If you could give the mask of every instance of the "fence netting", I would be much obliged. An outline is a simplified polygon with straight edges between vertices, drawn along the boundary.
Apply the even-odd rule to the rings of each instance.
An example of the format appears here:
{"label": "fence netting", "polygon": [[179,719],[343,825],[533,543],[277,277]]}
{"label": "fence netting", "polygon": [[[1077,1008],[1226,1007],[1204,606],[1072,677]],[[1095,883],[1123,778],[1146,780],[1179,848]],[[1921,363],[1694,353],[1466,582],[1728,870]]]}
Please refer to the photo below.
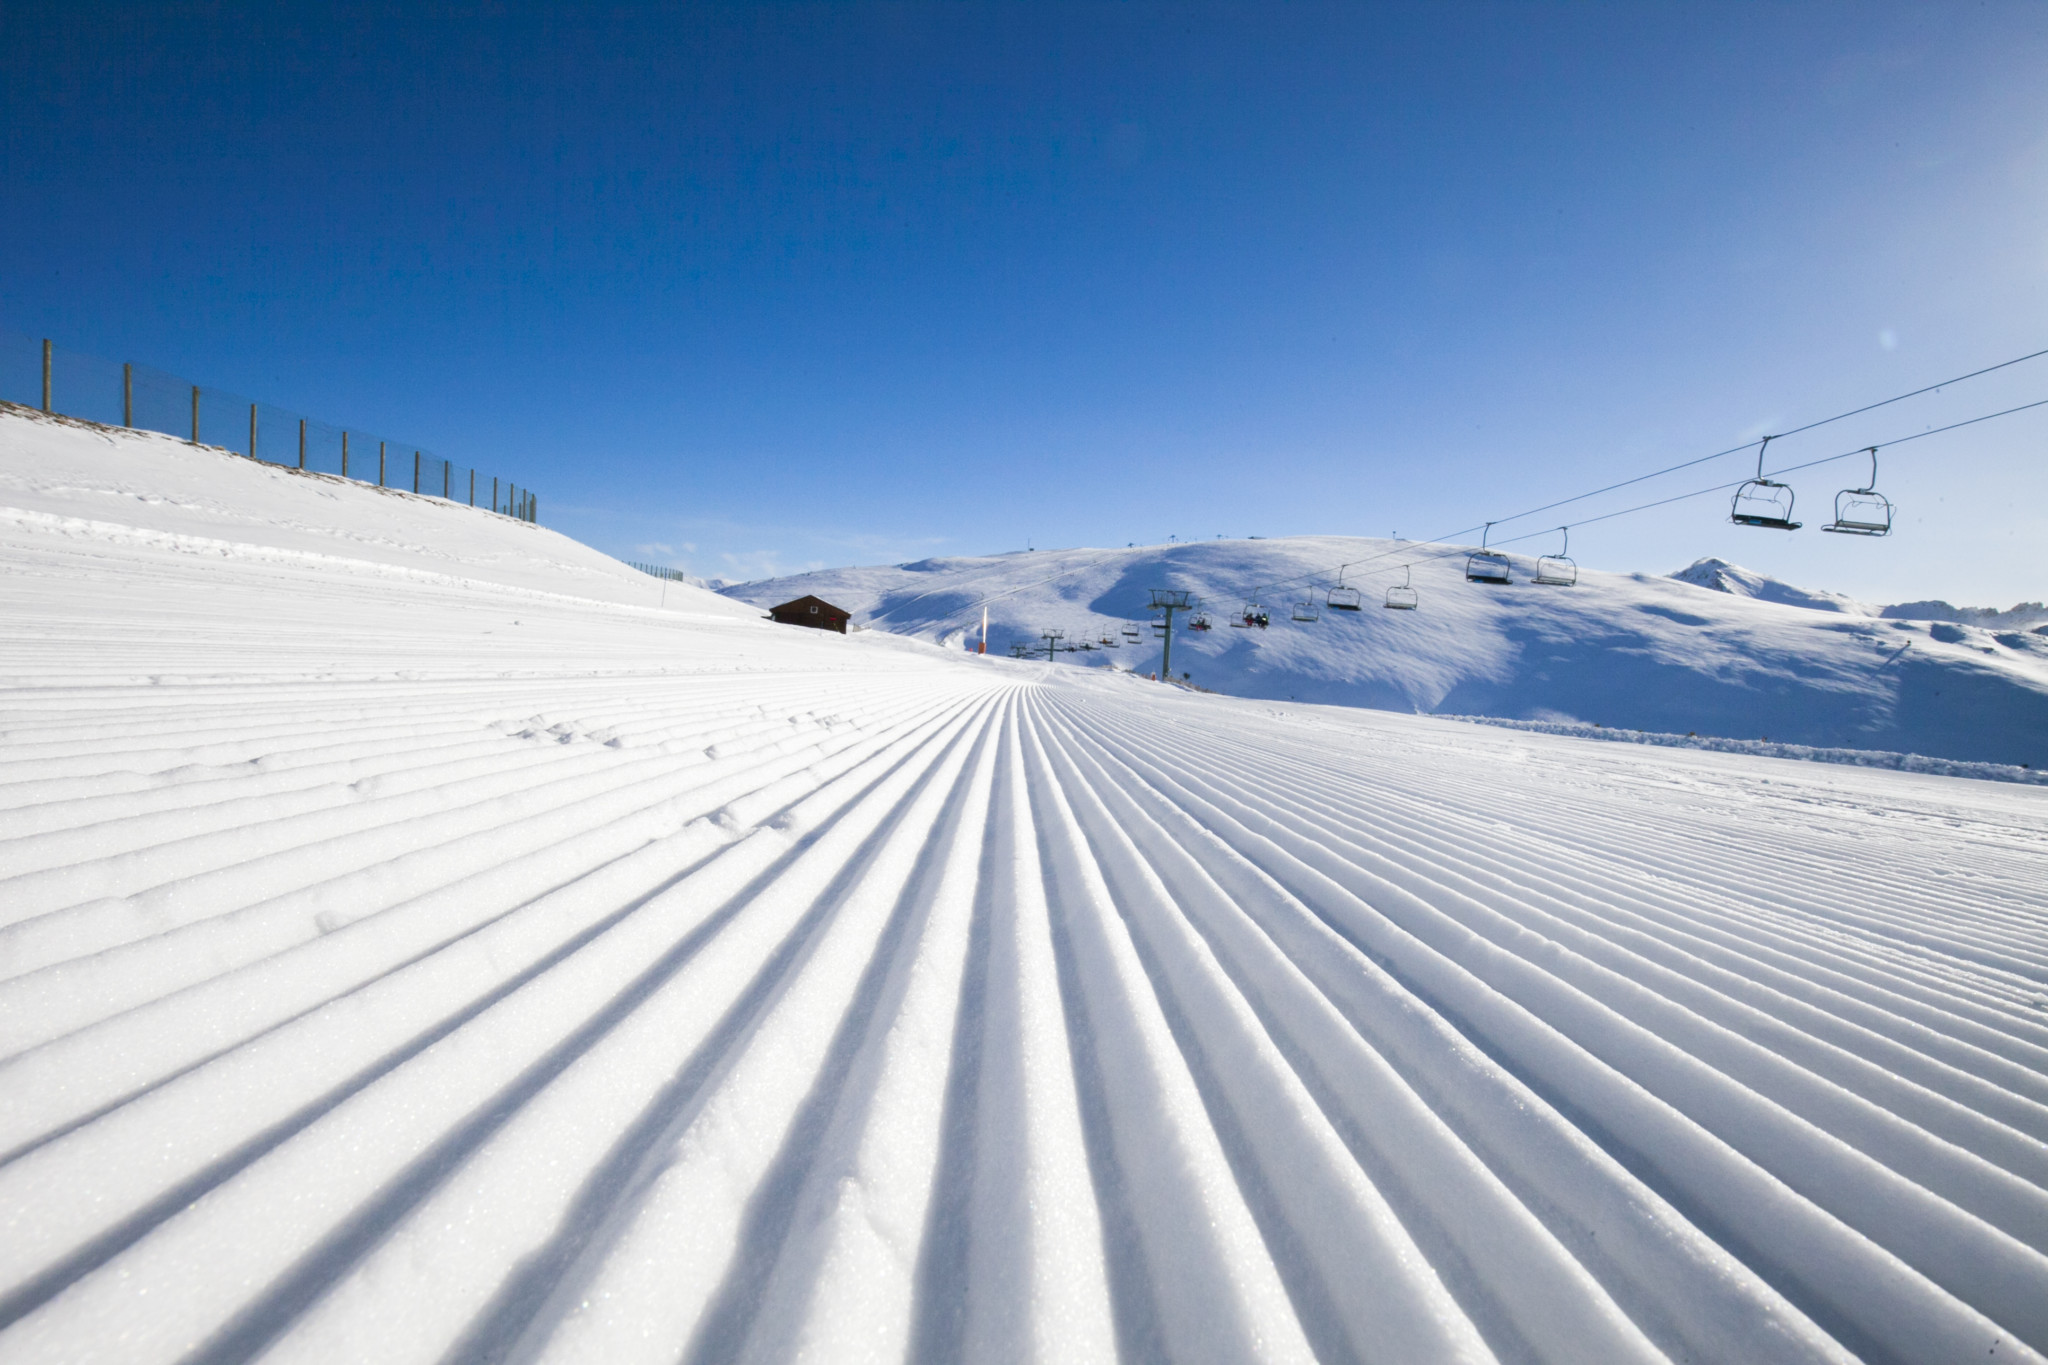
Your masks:
{"label": "fence netting", "polygon": [[0,327],[0,401],[109,426],[154,431],[265,462],[464,503],[527,521],[538,521],[537,496],[507,480],[450,462],[424,449],[371,432],[344,427],[222,389],[199,385],[146,365],[114,362]]}

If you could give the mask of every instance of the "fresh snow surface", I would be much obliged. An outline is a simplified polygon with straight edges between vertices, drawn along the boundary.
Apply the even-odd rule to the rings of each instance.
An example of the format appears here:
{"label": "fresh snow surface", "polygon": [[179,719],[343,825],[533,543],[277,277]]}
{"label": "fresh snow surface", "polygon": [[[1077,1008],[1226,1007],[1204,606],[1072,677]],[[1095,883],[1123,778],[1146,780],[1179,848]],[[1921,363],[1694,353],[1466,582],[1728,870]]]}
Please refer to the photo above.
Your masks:
{"label": "fresh snow surface", "polygon": [[[1044,551],[815,572],[726,588],[726,595],[767,606],[810,592],[854,612],[856,622],[960,648],[979,635],[983,603],[990,613],[990,650],[1001,653],[1049,628],[1066,630],[1069,642],[1113,636],[1116,646],[1058,655],[1060,662],[1155,672],[1162,650],[1148,627],[1131,643],[1118,628],[1149,621],[1148,589],[1186,589],[1205,604],[1214,628],[1205,633],[1176,630],[1172,670],[1213,691],[1244,697],[1586,725],[2037,767],[2048,766],[2048,633],[1951,622],[1879,619],[1848,599],[1801,592],[1730,566],[1698,571],[1721,582],[1582,569],[1575,587],[1535,585],[1536,558],[1512,554],[1512,586],[1466,582],[1464,554],[1400,542],[1341,537],[1296,537],[1103,550]],[[1365,594],[1362,611],[1328,610],[1323,588],[1335,564],[1373,558],[1345,580]],[[1254,587],[1291,581],[1260,596],[1272,622],[1266,630],[1231,628]],[[1380,605],[1409,562],[1421,606],[1399,612]],[[1293,621],[1293,604],[1308,599],[1319,611],[1315,623]]]}
{"label": "fresh snow surface", "polygon": [[[2037,787],[1591,741],[1406,715],[1200,695],[1101,671],[968,657],[876,631],[846,637],[774,626],[695,596],[667,608],[546,588],[548,561],[576,585],[613,583],[600,564],[518,522],[265,471],[233,457],[40,425],[7,431],[0,475],[43,499],[0,520],[0,1361],[1307,1361],[2042,1361],[2048,1338],[2048,794]],[[38,474],[64,457],[75,493]]]}
{"label": "fresh snow surface", "polygon": [[[123,554],[134,548],[188,557],[261,560],[289,570],[338,572],[361,580],[398,579],[457,588],[475,581],[545,595],[743,616],[757,614],[690,584],[663,583],[551,530],[441,499],[235,457],[157,433],[124,432],[0,403],[0,512],[8,532],[51,532]],[[374,475],[375,451],[365,467]]]}

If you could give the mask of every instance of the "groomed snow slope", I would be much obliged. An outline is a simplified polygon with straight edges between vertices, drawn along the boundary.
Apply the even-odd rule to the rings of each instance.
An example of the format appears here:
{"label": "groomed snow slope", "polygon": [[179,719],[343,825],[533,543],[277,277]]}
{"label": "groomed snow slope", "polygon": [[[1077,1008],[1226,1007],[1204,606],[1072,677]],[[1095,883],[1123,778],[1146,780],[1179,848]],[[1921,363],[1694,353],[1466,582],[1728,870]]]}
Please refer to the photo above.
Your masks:
{"label": "groomed snow slope", "polygon": [[[962,657],[877,633],[848,637],[496,587],[458,572],[431,580],[227,548],[207,558],[153,540],[142,499],[130,529],[0,520],[0,1358],[7,1361],[1420,1360],[2041,1360],[2048,1333],[2048,796],[2037,788],[1588,742],[1408,716],[1203,697],[1100,672]],[[333,514],[372,537],[386,500],[344,488]],[[478,513],[480,542],[528,530]]]}
{"label": "groomed snow slope", "polygon": [[335,571],[361,578],[398,578],[456,586],[477,582],[548,595],[748,617],[758,614],[702,589],[658,581],[554,531],[433,497],[250,460],[155,433],[112,429],[0,403],[0,510],[9,532],[54,532],[92,542],[196,556],[268,561],[282,568]]}
{"label": "groomed snow slope", "polygon": [[[1079,549],[824,571],[726,588],[726,594],[764,606],[814,592],[876,627],[956,645],[980,630],[980,601],[989,601],[993,650],[1059,627],[1074,641],[1146,619],[1149,588],[1186,589],[1207,604],[1215,629],[1176,634],[1172,666],[1202,686],[1234,696],[1625,727],[1641,730],[1921,754],[1956,760],[2048,766],[2048,634],[1954,623],[1891,620],[1845,613],[1846,599],[1802,593],[1826,611],[1719,591],[1666,577],[1583,570],[1575,588],[1534,585],[1536,559],[1514,554],[1512,587],[1467,583],[1462,554],[1397,542],[1343,537],[1294,537],[1110,550]],[[1360,612],[1322,610],[1323,591],[1307,592],[1306,575],[1326,584],[1333,565],[1378,556],[1348,580],[1365,594]],[[1148,630],[1139,641],[1060,659],[1153,672],[1160,664],[1160,647]],[[1264,597],[1270,629],[1233,629],[1226,624],[1255,585],[1293,580]],[[1385,611],[1384,592],[1411,560],[1419,610]],[[1306,595],[1319,606],[1319,621],[1296,623],[1290,608]],[[1854,542],[1844,553],[1883,552],[1883,543]]]}

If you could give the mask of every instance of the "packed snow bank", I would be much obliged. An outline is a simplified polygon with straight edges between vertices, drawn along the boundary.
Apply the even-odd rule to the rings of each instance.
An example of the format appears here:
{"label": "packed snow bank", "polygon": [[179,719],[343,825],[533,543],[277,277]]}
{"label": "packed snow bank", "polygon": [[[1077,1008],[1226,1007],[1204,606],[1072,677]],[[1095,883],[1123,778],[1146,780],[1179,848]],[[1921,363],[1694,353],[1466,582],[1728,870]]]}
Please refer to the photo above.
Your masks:
{"label": "packed snow bank", "polygon": [[[985,602],[996,652],[1054,627],[1097,646],[1059,659],[1150,672],[1160,667],[1161,648],[1148,629],[1133,643],[1120,628],[1146,619],[1149,588],[1182,589],[1203,600],[1214,629],[1176,634],[1172,666],[1206,688],[1238,696],[1615,727],[1833,748],[1914,753],[1959,761],[2048,766],[2048,635],[1873,618],[1844,600],[1806,593],[1800,606],[1767,599],[1778,591],[1753,575],[1760,597],[1657,576],[1583,570],[1574,588],[1535,585],[1535,560],[1512,555],[1514,584],[1502,588],[1465,581],[1462,556],[1396,542],[1328,536],[1111,550],[1053,551],[826,571],[728,588],[727,594],[764,606],[809,592],[855,611],[857,621],[958,647],[977,634]],[[1346,580],[1365,594],[1360,612],[1330,611],[1324,590],[1331,565],[1369,558],[1375,561]],[[1379,605],[1410,562],[1420,608],[1390,612]],[[1262,583],[1270,629],[1236,629],[1227,624]],[[1306,599],[1320,619],[1294,622],[1292,605]]]}
{"label": "packed snow bank", "polygon": [[1505,719],[1477,716],[1445,717],[1487,725],[1582,738],[1744,754],[1801,761],[1833,763],[1988,780],[2048,784],[2048,771],[2013,765],[1974,763],[1882,751],[1816,748],[1811,746],[1660,733],[1596,726]]}
{"label": "packed snow bank", "polygon": [[580,598],[734,616],[741,610],[728,600],[688,584],[663,584],[557,532],[463,504],[275,465],[151,432],[127,431],[39,413],[9,404],[0,410],[0,512],[13,524],[107,544],[115,537],[168,554],[225,557],[260,555],[277,562],[343,561],[359,573],[427,574]]}
{"label": "packed snow bank", "polygon": [[[793,1360],[1799,1362],[2043,1359],[2048,1335],[2048,795],[2035,787],[1580,740],[1399,714],[1203,696],[1115,674],[965,656],[877,631],[852,637],[500,585],[468,571],[364,573],[356,556],[165,552],[128,519],[0,520],[0,1361],[712,1362]],[[243,473],[225,461],[192,493],[227,500]]]}

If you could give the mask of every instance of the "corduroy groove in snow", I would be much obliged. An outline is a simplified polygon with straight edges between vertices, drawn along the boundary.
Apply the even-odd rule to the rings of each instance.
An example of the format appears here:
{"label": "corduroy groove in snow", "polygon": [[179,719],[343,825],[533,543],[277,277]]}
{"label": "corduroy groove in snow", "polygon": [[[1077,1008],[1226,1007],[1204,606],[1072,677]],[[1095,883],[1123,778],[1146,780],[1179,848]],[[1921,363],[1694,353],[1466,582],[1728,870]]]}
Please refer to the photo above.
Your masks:
{"label": "corduroy groove in snow", "polygon": [[[2031,787],[1597,743],[1380,713],[1246,703],[1077,671],[771,627],[707,597],[605,603],[308,552],[296,559],[50,514],[0,538],[0,1361],[1576,1361],[2041,1360],[2048,1328],[2048,797]],[[574,563],[575,547],[515,526],[501,549]],[[384,508],[360,542],[396,537]]]}
{"label": "corduroy groove in snow", "polygon": [[[1554,773],[1540,794],[1484,749],[1232,713],[1219,703],[931,675],[833,681],[829,716],[809,678],[386,685],[369,714],[298,723],[299,688],[102,689],[89,698],[12,698],[1,790],[70,794],[10,809],[0,1011],[5,1033],[0,1356],[23,1359],[1360,1359],[1964,1359],[2048,1341],[2048,1180],[2039,816],[1956,831],[1939,803],[1899,793],[1882,843],[1804,788],[1779,801],[1704,769]],[[606,740],[545,744],[474,723],[513,689]],[[168,788],[133,783],[174,728],[219,774]]]}

